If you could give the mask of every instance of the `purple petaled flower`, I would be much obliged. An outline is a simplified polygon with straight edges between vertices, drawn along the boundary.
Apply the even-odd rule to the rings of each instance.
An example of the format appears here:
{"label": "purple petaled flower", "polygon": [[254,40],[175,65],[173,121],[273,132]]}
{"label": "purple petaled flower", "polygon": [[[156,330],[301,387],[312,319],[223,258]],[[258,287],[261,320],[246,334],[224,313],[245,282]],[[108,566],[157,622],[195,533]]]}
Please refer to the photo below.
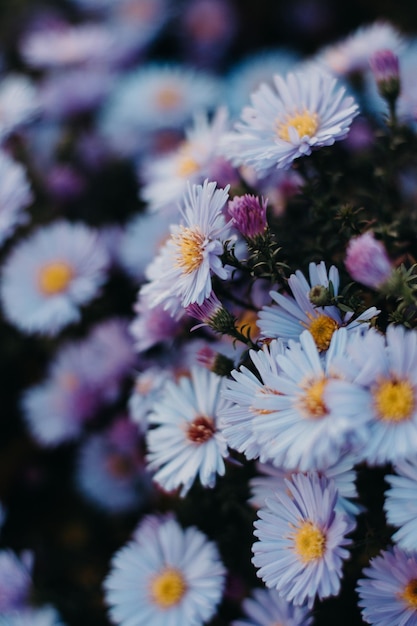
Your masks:
{"label": "purple petaled flower", "polygon": [[367,232],[350,240],[347,247],[345,261],[346,268],[352,278],[362,284],[372,288],[377,288],[389,278],[392,272],[392,266],[384,246],[380,241],[376,240],[372,232]]}
{"label": "purple petaled flower", "polygon": [[222,304],[219,300],[213,291],[201,304],[195,303],[190,304],[186,309],[187,314],[203,323],[201,324],[193,328],[194,329],[204,325],[211,325],[212,322],[224,309]]}
{"label": "purple petaled flower", "polygon": [[391,626],[395,624],[406,626],[414,626],[417,622],[417,557],[415,552],[406,552],[395,546],[387,549],[371,560],[370,566],[364,569],[364,574],[368,577],[359,580],[358,585],[359,603],[364,621],[375,626]]}
{"label": "purple petaled flower", "polygon": [[232,218],[232,223],[243,236],[247,238],[253,238],[263,234],[267,226],[266,211],[268,200],[262,198],[261,201],[254,195],[246,194],[242,196],[235,196],[228,204],[228,210],[229,214]]}
{"label": "purple petaled flower", "polygon": [[369,63],[376,82],[381,93],[385,94],[389,88],[390,90],[395,89],[398,96],[400,83],[399,60],[397,55],[391,49],[382,49],[376,51],[370,58]]}

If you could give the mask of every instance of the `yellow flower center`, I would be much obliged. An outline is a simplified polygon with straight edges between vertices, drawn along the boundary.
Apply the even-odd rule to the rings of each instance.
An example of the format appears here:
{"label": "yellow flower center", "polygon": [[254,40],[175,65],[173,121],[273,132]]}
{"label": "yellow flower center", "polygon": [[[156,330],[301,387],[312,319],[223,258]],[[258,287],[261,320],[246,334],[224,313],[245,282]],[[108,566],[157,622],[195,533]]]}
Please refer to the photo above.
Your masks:
{"label": "yellow flower center", "polygon": [[323,395],[327,380],[324,377],[317,380],[314,380],[309,383],[303,395],[300,400],[300,405],[301,411],[305,413],[308,418],[321,418],[328,414],[328,409],[323,399]]}
{"label": "yellow flower center", "polygon": [[307,314],[310,321],[308,324],[304,323],[301,324],[308,329],[312,336],[318,349],[321,351],[327,350],[330,344],[333,334],[338,328],[337,322],[333,319],[323,314],[321,314],[314,316],[311,314]]}
{"label": "yellow flower center", "polygon": [[215,430],[214,424],[212,419],[204,416],[198,416],[189,424],[187,432],[187,438],[192,442],[197,444],[201,444],[206,442],[214,436]]}
{"label": "yellow flower center", "polygon": [[52,295],[63,292],[65,290],[72,279],[74,274],[73,270],[67,262],[57,261],[46,264],[39,271],[38,279],[40,290],[46,295]]}
{"label": "yellow flower center", "polygon": [[400,596],[406,603],[409,609],[417,610],[417,579],[412,579],[406,586],[403,592]]}
{"label": "yellow flower center", "polygon": [[373,394],[374,406],[378,416],[381,420],[389,422],[400,422],[410,418],[415,408],[415,395],[413,387],[408,380],[386,379],[379,382],[373,390]]}
{"label": "yellow flower center", "polygon": [[296,112],[293,116],[288,116],[285,122],[279,122],[277,131],[280,139],[289,142],[290,140],[289,128],[291,127],[296,130],[300,139],[305,136],[311,137],[316,133],[319,123],[319,119],[317,113],[311,113],[306,110],[301,113]]}
{"label": "yellow flower center", "polygon": [[205,240],[204,236],[197,227],[193,228],[181,227],[181,232],[172,236],[175,242],[178,250],[177,259],[177,265],[182,268],[184,273],[189,274],[197,270],[200,266],[204,258],[203,251],[203,245]]}
{"label": "yellow flower center", "polygon": [[156,95],[156,103],[159,108],[166,111],[172,109],[179,104],[181,100],[181,96],[179,92],[176,88],[167,86],[160,89]]}
{"label": "yellow flower center", "polygon": [[319,559],[323,556],[326,548],[326,538],[324,533],[314,524],[310,521],[304,521],[294,533],[294,548],[300,560],[306,563]]}
{"label": "yellow flower center", "polygon": [[151,582],[150,590],[153,601],[162,609],[167,609],[178,604],[180,602],[187,590],[186,582],[182,574],[176,569],[168,567],[158,575]]}
{"label": "yellow flower center", "polygon": [[196,160],[189,156],[185,154],[180,158],[178,165],[177,170],[178,175],[184,178],[186,178],[191,175],[198,171],[200,167]]}

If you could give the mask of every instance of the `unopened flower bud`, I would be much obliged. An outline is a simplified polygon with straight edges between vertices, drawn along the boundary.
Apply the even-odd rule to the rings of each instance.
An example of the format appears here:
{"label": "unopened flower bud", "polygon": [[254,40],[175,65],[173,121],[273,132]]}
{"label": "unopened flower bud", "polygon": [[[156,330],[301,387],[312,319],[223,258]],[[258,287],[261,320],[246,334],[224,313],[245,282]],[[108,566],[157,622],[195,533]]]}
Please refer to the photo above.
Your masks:
{"label": "unopened flower bud", "polygon": [[311,303],[315,306],[325,306],[329,304],[329,296],[330,298],[329,290],[324,286],[319,284],[312,287],[309,292],[308,296]]}
{"label": "unopened flower bud", "polygon": [[376,240],[372,232],[367,232],[350,240],[346,250],[345,265],[347,270],[352,278],[362,284],[375,289],[377,288],[389,279],[392,273],[392,265],[382,242]]}
{"label": "unopened flower bud", "polygon": [[261,201],[255,196],[248,194],[241,196],[235,196],[228,204],[228,211],[237,230],[246,238],[251,239],[263,234],[267,226],[266,214],[267,200],[262,199]]}
{"label": "unopened flower bud", "polygon": [[370,59],[370,64],[380,95],[384,98],[392,102],[396,100],[400,92],[400,85],[399,62],[397,55],[389,49],[383,49],[375,52]]}

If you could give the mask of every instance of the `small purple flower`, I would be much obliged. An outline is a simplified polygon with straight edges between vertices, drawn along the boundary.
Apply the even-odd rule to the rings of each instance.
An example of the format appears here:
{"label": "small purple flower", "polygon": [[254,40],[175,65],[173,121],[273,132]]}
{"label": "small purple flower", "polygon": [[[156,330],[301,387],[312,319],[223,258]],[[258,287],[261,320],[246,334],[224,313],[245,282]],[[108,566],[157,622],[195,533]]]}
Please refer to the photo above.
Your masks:
{"label": "small purple flower", "polygon": [[372,288],[377,288],[389,278],[392,272],[392,266],[384,246],[380,241],[376,240],[372,232],[367,232],[350,240],[347,247],[345,262],[346,268],[352,278],[362,284]]}
{"label": "small purple flower", "polygon": [[232,219],[232,223],[243,236],[251,239],[263,234],[267,226],[266,213],[267,204],[268,200],[262,198],[261,201],[254,195],[246,194],[242,196],[235,196],[228,204],[228,211]]}

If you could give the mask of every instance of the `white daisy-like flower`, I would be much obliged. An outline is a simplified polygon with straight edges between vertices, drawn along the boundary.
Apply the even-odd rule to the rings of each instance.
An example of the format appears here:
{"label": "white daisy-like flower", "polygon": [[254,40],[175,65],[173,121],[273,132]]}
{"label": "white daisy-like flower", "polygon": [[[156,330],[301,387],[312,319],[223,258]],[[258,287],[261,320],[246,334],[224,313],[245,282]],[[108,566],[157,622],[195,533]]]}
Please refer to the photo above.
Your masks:
{"label": "white daisy-like flower", "polygon": [[264,338],[280,338],[284,341],[298,338],[305,329],[309,330],[319,350],[327,350],[334,332],[340,327],[345,325],[348,330],[353,330],[379,313],[377,307],[370,307],[352,320],[353,314],[349,312],[342,316],[340,310],[335,306],[320,306],[313,304],[315,297],[320,296],[321,290],[328,290],[331,286],[334,296],[338,295],[340,282],[339,273],[335,266],[331,266],[327,273],[326,264],[322,260],[319,264],[309,263],[309,282],[299,269],[287,280],[293,296],[273,291],[269,293],[274,302],[273,306],[263,306],[259,314],[257,323]]}
{"label": "white daisy-like flower", "polygon": [[222,265],[221,258],[224,248],[223,242],[227,241],[230,230],[229,224],[226,224],[222,211],[228,198],[229,187],[222,189],[216,189],[216,183],[206,181],[201,185],[188,185],[188,192],[184,200],[185,205],[181,212],[183,220],[181,224],[171,226],[171,236],[161,249],[159,254],[147,268],[147,277],[151,281],[142,287],[141,293],[150,299],[153,307],[164,302],[165,307],[175,312],[180,304],[185,308],[192,303],[202,304],[212,291],[212,273],[224,280],[229,277],[229,270]]}
{"label": "white daisy-like flower", "polygon": [[221,394],[225,379],[204,368],[193,367],[190,377],[183,376],[177,383],[171,381],[167,382],[160,399],[156,403],[148,419],[149,424],[156,426],[147,432],[149,470],[155,472],[153,479],[168,492],[181,487],[180,495],[185,496],[198,476],[202,485],[206,487],[214,487],[217,475],[224,475],[225,471],[224,459],[228,456],[227,444],[218,426],[218,417],[220,410],[225,411],[230,404]]}
{"label": "white daisy-like flower", "polygon": [[[205,113],[196,114],[193,127],[189,128],[185,139],[174,152],[164,156],[153,158],[143,167],[141,177],[145,183],[141,191],[141,196],[152,211],[158,211],[170,208],[176,210],[178,202],[186,191],[188,182],[193,183],[201,183],[206,178],[212,178],[211,174],[215,164],[220,159],[218,155],[219,141],[228,126],[228,116],[225,108],[219,108],[211,122]],[[223,166],[227,166],[224,161]]]}
{"label": "white daisy-like flower", "polygon": [[400,51],[403,45],[403,38],[393,25],[387,22],[382,21],[378,21],[372,24],[362,26],[353,33],[344,39],[326,47],[321,52],[315,60],[333,74],[342,76],[354,72],[367,71],[369,68],[369,60],[374,53],[380,50],[389,49],[396,53]]}
{"label": "white daisy-like flower", "polygon": [[81,223],[75,224],[59,221],[39,229],[26,239],[21,241],[12,251],[3,268],[0,286],[0,296],[4,314],[11,324],[28,333],[40,333],[55,336],[63,327],[80,319],[80,307],[91,301],[98,293],[99,289],[106,279],[106,272],[109,260],[106,252],[100,241],[99,234]]}
{"label": "white daisy-like flower", "polygon": [[28,77],[17,74],[7,74],[0,82],[0,141],[4,141],[9,135],[21,127],[34,119],[40,112],[40,106],[38,90],[33,83]]}
{"label": "white daisy-like flower", "polygon": [[99,120],[99,131],[112,149],[125,155],[142,155],[152,142],[152,137],[157,132],[172,129],[182,132],[195,113],[201,110],[210,110],[218,104],[220,96],[220,86],[219,79],[206,72],[199,71],[173,64],[149,64],[126,74],[120,79],[107,103],[104,107]]}
{"label": "white daisy-like flower", "polygon": [[253,544],[253,563],[258,569],[257,575],[264,580],[267,587],[277,589],[282,597],[296,605],[306,605],[311,609],[316,597],[322,599],[339,593],[341,584],[343,560],[350,556],[345,547],[352,542],[345,536],[355,528],[351,519],[335,509],[337,498],[337,490],[333,481],[315,474],[306,474],[296,474],[286,481],[286,490],[275,493],[273,497],[267,498],[265,504],[258,512],[259,520],[255,522],[255,535],[259,540]]}
{"label": "white daisy-like flower", "polygon": [[27,223],[30,217],[23,210],[31,204],[33,197],[29,181],[24,168],[20,163],[14,161],[4,152],[0,150],[0,244],[12,235],[18,225]]}
{"label": "white daisy-like flower", "polygon": [[324,146],[329,146],[347,136],[352,121],[358,112],[358,107],[351,96],[346,96],[346,89],[339,84],[335,78],[318,67],[311,66],[308,72],[300,71],[288,74],[285,78],[279,75],[273,77],[274,88],[264,83],[251,96],[252,106],[248,106],[243,109],[240,121],[235,124],[235,131],[225,135],[221,143],[224,154],[235,165],[252,166],[257,172],[265,175],[273,168],[289,168],[296,158],[311,154],[312,150]]}
{"label": "white daisy-like flower", "polygon": [[103,25],[94,23],[84,23],[79,25],[67,25],[56,28],[44,28],[27,33],[22,39],[20,46],[20,52],[28,65],[38,68],[57,68],[101,62],[110,59],[112,53],[116,48],[116,40],[112,32]]}
{"label": "white daisy-like flower", "polygon": [[124,626],[201,626],[210,622],[221,599],[225,580],[225,568],[221,562],[217,546],[195,527],[181,528],[176,520],[169,516],[162,517],[148,516],[142,522],[131,541],[117,552],[112,559],[110,572],[104,582],[105,599],[110,608],[110,615],[112,623]]}
{"label": "white daisy-like flower", "polygon": [[[254,440],[259,447],[261,461],[268,460],[285,469],[297,468],[302,471],[325,468],[336,462],[346,453],[362,444],[368,433],[366,426],[371,416],[361,410],[366,392],[360,386],[342,378],[335,364],[337,359],[342,360],[345,353],[347,337],[346,329],[341,328],[334,333],[329,348],[322,358],[309,331],[304,331],[297,342],[290,342],[285,354],[276,354],[277,367],[272,368],[269,377],[262,376],[268,382],[254,391],[250,408],[253,418],[249,424]],[[230,391],[226,391],[225,396],[235,401]],[[243,384],[233,371],[232,376],[242,385]]]}

